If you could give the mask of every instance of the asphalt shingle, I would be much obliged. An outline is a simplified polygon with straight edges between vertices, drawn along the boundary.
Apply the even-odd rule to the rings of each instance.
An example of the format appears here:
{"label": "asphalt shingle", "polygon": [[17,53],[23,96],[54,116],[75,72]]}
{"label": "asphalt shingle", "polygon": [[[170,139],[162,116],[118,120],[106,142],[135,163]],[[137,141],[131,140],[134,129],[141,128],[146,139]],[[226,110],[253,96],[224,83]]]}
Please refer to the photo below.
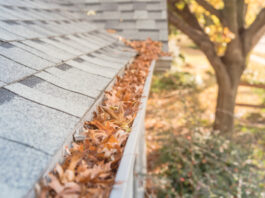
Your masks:
{"label": "asphalt shingle", "polygon": [[146,19],[148,20],[141,20],[136,22],[136,25],[137,29],[156,29],[156,25],[154,20],[150,20]]}
{"label": "asphalt shingle", "polygon": [[0,148],[1,152],[0,159],[0,197],[16,198],[21,197],[26,195],[29,189],[33,186],[40,174],[44,169],[47,165],[51,157],[44,153],[28,146],[4,139],[0,138]]}
{"label": "asphalt shingle", "polygon": [[24,38],[16,34],[10,32],[0,27],[0,40],[3,41],[8,41],[17,40],[21,40]]}
{"label": "asphalt shingle", "polygon": [[56,97],[52,95],[48,94],[45,93],[36,89],[31,88],[20,83],[16,83],[5,86],[5,88],[25,98],[37,103],[66,113],[73,116],[81,118],[82,117],[86,110],[86,106],[83,106],[79,104],[77,104],[71,101],[67,101],[61,98]]}
{"label": "asphalt shingle", "polygon": [[[60,111],[38,104],[26,99],[21,97],[6,89],[0,88],[0,110],[1,114],[0,131],[0,137],[1,137],[24,144],[28,145],[35,148],[47,153],[53,155],[63,143],[66,137],[72,133],[75,125],[79,119],[75,117]],[[27,163],[28,166],[31,167],[31,165]],[[10,178],[11,181],[15,178]],[[13,153],[15,151],[9,150]],[[31,156],[25,156],[26,158]],[[0,178],[3,176],[2,173]]]}
{"label": "asphalt shingle", "polygon": [[46,53],[46,52],[41,51],[37,49],[33,48],[22,41],[18,41],[20,42],[13,42],[14,45],[18,47],[35,55],[41,58],[51,62],[53,63],[57,63],[61,61],[57,58],[55,58],[47,54]]}
{"label": "asphalt shingle", "polygon": [[[137,53],[131,48],[127,47],[115,37],[101,28],[116,29],[121,35],[131,39],[144,39],[149,36],[153,38],[166,40],[167,22],[165,16],[165,1],[161,0],[78,0],[69,0],[65,2],[58,0],[51,1],[29,0],[6,0],[0,2],[0,147],[1,151],[0,160],[0,197],[21,197],[25,196],[44,171],[52,158],[59,150],[67,138],[73,134],[76,125],[84,114],[95,102],[114,78]],[[87,16],[86,11],[96,11],[96,15]]]}
{"label": "asphalt shingle", "polygon": [[81,64],[75,61],[68,61],[70,62],[66,62],[74,67],[89,73],[109,78],[113,78],[111,77],[114,76],[118,73],[118,70],[116,69],[105,67],[98,64],[93,63],[89,62],[86,61],[85,64]]}
{"label": "asphalt shingle", "polygon": [[39,33],[32,31],[28,29],[24,26],[18,22],[12,21],[0,21],[0,27],[14,34],[16,34],[22,37],[27,39],[40,37],[43,36],[41,33]]}
{"label": "asphalt shingle", "polygon": [[80,86],[80,83],[74,83],[71,79],[67,78],[63,78],[58,75],[57,77],[54,73],[52,74],[44,71],[44,72],[37,73],[36,76],[45,80],[57,86],[61,87],[70,91],[76,92],[90,97],[95,98],[101,93],[99,90],[95,90],[87,89],[88,88],[84,86]]}
{"label": "asphalt shingle", "polygon": [[2,56],[0,56],[0,79],[1,81],[6,83],[10,83],[17,80],[21,79],[34,73],[36,70],[31,69],[15,62]]}
{"label": "asphalt shingle", "polygon": [[59,98],[65,101],[70,104],[74,104],[73,108],[80,106],[83,108],[83,112],[84,111],[90,107],[94,101],[93,99],[78,93],[72,92],[68,90],[55,85],[42,79],[35,76],[32,76],[19,82],[20,83],[27,86],[39,91],[47,95],[57,98]]}
{"label": "asphalt shingle", "polygon": [[44,41],[40,39],[34,39],[30,40],[27,40],[23,42],[25,44],[33,48],[37,49],[42,52],[45,53],[54,58],[56,58],[60,60],[66,60],[72,58],[74,55],[69,52],[58,47],[54,45],[47,43]]}
{"label": "asphalt shingle", "polygon": [[7,84],[1,81],[0,82],[0,87],[4,86],[5,85]]}
{"label": "asphalt shingle", "polygon": [[[102,91],[110,81],[112,79],[104,77],[92,74],[87,72],[83,70],[78,69],[73,67],[74,68],[64,71],[57,68],[50,68],[46,70],[48,72],[65,80],[71,80],[72,84],[76,84],[78,86],[86,88],[87,90],[91,90],[91,91],[95,90],[98,91]],[[69,64],[72,62],[67,62],[65,63]],[[86,64],[82,64],[85,68]],[[95,95],[94,98],[95,98],[99,95]],[[80,64],[81,66],[81,63],[79,63]]]}
{"label": "asphalt shingle", "polygon": [[19,48],[16,46],[10,43],[4,43],[0,44],[0,54],[9,58],[17,62],[27,66],[33,69],[39,70],[44,68],[48,66],[52,66],[52,63],[35,55],[34,55],[31,53]]}
{"label": "asphalt shingle", "polygon": [[133,18],[136,19],[148,19],[148,12],[145,10],[136,10],[135,9]]}
{"label": "asphalt shingle", "polygon": [[[166,34],[168,30],[167,25],[167,10],[166,1],[162,0],[119,0],[113,1],[99,0],[96,4],[96,15],[90,16],[86,19],[93,22],[99,27],[103,27],[107,29],[114,29],[122,36],[129,39],[140,40],[148,38],[148,33],[152,39],[163,41],[168,40],[167,39],[164,33],[162,34],[158,31],[162,29]],[[83,5],[85,8],[90,9],[90,3]],[[156,32],[150,32],[149,30],[156,30]],[[82,4],[80,1],[79,3],[81,6]],[[146,32],[143,31],[147,30]]]}

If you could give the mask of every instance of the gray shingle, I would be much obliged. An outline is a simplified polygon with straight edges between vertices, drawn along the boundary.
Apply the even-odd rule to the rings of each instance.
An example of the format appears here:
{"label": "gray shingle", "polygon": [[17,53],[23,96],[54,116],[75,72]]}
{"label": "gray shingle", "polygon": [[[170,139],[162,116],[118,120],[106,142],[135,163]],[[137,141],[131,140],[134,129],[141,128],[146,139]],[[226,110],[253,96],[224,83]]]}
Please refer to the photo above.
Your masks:
{"label": "gray shingle", "polygon": [[[42,69],[48,66],[51,66],[52,64],[52,63],[45,60],[26,51],[19,48],[14,45],[10,44],[0,44],[0,54],[1,54],[13,60],[29,67],[37,70]],[[7,47],[8,46],[10,47]]]}
{"label": "gray shingle", "polygon": [[148,38],[150,38],[154,40],[159,40],[159,36],[158,31],[141,31],[141,29],[137,36],[137,38],[141,39],[139,40],[144,40]]}
{"label": "gray shingle", "polygon": [[84,95],[95,98],[98,96],[99,96],[100,92],[99,90],[93,90],[89,89],[85,86],[81,86],[81,83],[73,82],[72,79],[66,78],[61,78],[61,76],[60,75],[56,76],[53,72],[53,74],[51,74],[47,72],[40,72],[35,75],[51,83],[68,90],[83,94]]}
{"label": "gray shingle", "polygon": [[105,27],[106,29],[118,27],[120,23],[120,21],[118,20],[110,20],[106,21]]}
{"label": "gray shingle", "polygon": [[156,24],[157,28],[161,30],[162,29],[167,29],[168,27],[168,25],[167,20],[156,20]]}
{"label": "gray shingle", "polygon": [[5,86],[5,88],[25,98],[35,102],[60,111],[63,112],[67,113],[76,117],[82,117],[85,112],[87,106],[83,106],[79,104],[75,104],[75,103],[71,101],[67,101],[61,98],[56,97],[52,95],[50,95],[36,89],[31,88],[20,83],[16,83]]}
{"label": "gray shingle", "polygon": [[135,9],[133,18],[136,19],[148,19],[148,12],[145,10],[136,10]]}
{"label": "gray shingle", "polygon": [[163,41],[167,41],[168,39],[168,31],[166,30],[160,30],[159,33],[159,40]]}
{"label": "gray shingle", "polygon": [[[64,71],[63,71],[57,68],[51,68],[47,69],[48,72],[60,77],[61,78],[66,79],[70,79],[74,85],[75,83],[80,86],[86,87],[86,89],[91,90],[103,91],[104,90],[106,86],[114,76],[110,78],[108,78],[96,75],[89,73],[84,69],[75,68],[78,64],[80,68],[84,68],[88,67],[88,62],[81,62],[83,63],[76,62],[72,60],[67,62],[66,63],[74,67],[68,70]],[[94,65],[94,68],[96,68],[96,65]]]}
{"label": "gray shingle", "polygon": [[131,12],[134,8],[133,4],[123,4],[119,3],[118,5],[118,9],[121,10],[131,10]]}
{"label": "gray shingle", "polygon": [[[41,26],[39,22],[31,21],[26,21],[23,23],[23,27],[24,26],[28,29],[34,32],[36,32],[44,37],[52,36],[56,35],[52,32],[48,30],[50,29],[48,29],[43,28],[43,26]],[[32,23],[34,24],[31,24]]]}
{"label": "gray shingle", "polygon": [[[116,29],[122,33],[128,34],[134,39],[140,39],[149,36],[159,39],[159,31],[144,31],[145,29],[152,30],[157,30],[159,24],[164,27],[163,23],[167,20],[161,21],[162,15],[161,9],[166,3],[162,0],[69,0],[65,2],[60,1],[18,0],[6,0],[0,2],[0,40],[14,42],[4,43],[0,42],[0,87],[4,85],[0,90],[0,147],[8,144],[1,139],[5,138],[17,143],[14,147],[5,146],[4,154],[0,156],[0,164],[4,166],[3,171],[0,170],[0,197],[22,197],[33,184],[49,162],[50,158],[46,158],[40,154],[53,156],[62,145],[66,137],[70,137],[79,119],[117,74],[132,57],[137,53],[117,40],[115,36],[109,34],[97,27]],[[18,160],[1,164],[3,159],[8,157],[6,153],[11,153],[11,157]],[[85,11],[96,10],[97,14],[93,16],[86,16]],[[9,174],[6,178],[5,173],[12,172],[14,162],[17,168],[14,172],[15,176]],[[158,2],[159,8],[149,7],[154,1]],[[25,79],[6,85],[5,83],[22,78]],[[95,21],[95,25],[90,24],[91,19]],[[150,15],[150,13],[159,13],[160,15]],[[146,20],[156,20],[156,23]],[[10,6],[3,7],[3,3]],[[60,62],[66,59],[66,63]],[[31,175],[30,168],[33,172]]]}
{"label": "gray shingle", "polygon": [[114,69],[118,69],[118,70],[122,67],[121,64],[120,64],[113,62],[108,61],[103,59],[89,56],[82,56],[82,58],[86,60],[88,62],[92,63],[106,67],[112,68]]}
{"label": "gray shingle", "polygon": [[123,11],[125,12],[121,12],[121,16],[119,17],[123,20],[128,19],[133,19],[134,15],[134,12],[132,11],[125,11],[127,12]]}
{"label": "gray shingle", "polygon": [[133,5],[134,9],[135,10],[146,10],[147,4],[146,2],[135,2],[133,3],[134,7]]}
{"label": "gray shingle", "polygon": [[151,2],[147,4],[147,10],[162,10],[163,9],[161,3],[159,2]]}
{"label": "gray shingle", "polygon": [[102,15],[103,18],[106,19],[120,19],[120,17],[121,17],[119,12],[113,11],[104,11]]}
{"label": "gray shingle", "polygon": [[37,71],[35,70],[33,70],[17,63],[13,61],[2,56],[0,56],[0,79],[1,81],[6,83],[10,83],[13,81],[15,81],[27,76]]}
{"label": "gray shingle", "polygon": [[32,47],[27,45],[22,41],[20,42],[13,42],[14,45],[18,47],[35,55],[49,61],[54,63],[58,63],[60,60],[49,55],[44,52],[41,51],[37,49],[33,48]]}
{"label": "gray shingle", "polygon": [[13,7],[10,9],[9,7],[9,9],[5,7],[1,6],[0,7],[0,11],[2,16],[3,14],[3,18],[0,19],[5,20],[18,20],[19,18],[15,13],[14,11],[13,13],[11,9],[15,9]]}
{"label": "gray shingle", "polygon": [[23,39],[24,38],[20,36],[10,32],[2,28],[0,28],[0,40],[4,41],[19,40]]}
{"label": "gray shingle", "polygon": [[42,40],[48,43],[59,47],[60,48],[65,50],[77,56],[78,55],[84,52],[82,51],[84,50],[79,49],[78,46],[74,45],[73,44],[62,39],[58,37],[49,38],[45,39]]}
{"label": "gray shingle", "polygon": [[71,35],[67,36],[66,38],[66,36],[58,38],[55,39],[60,40],[60,42],[67,45],[71,47],[79,50],[83,53],[87,52],[88,53],[89,51],[93,51],[95,47],[92,43],[90,46],[87,42],[82,41],[82,40],[77,38],[73,36],[69,36]]}
{"label": "gray shingle", "polygon": [[3,21],[4,20],[17,19],[14,17],[10,16],[9,12],[6,10],[7,9],[1,6],[0,7],[0,17]]}
{"label": "gray shingle", "polygon": [[[0,125],[0,136],[14,141],[20,142],[41,150],[52,155],[57,151],[64,141],[65,138],[73,132],[74,126],[78,121],[78,118],[69,115],[64,113],[36,103],[20,97],[9,91],[5,89],[1,88],[0,91],[0,110],[1,114]],[[29,164],[24,162],[23,166]],[[0,174],[1,178],[3,177],[3,174]]]}
{"label": "gray shingle", "polygon": [[124,29],[121,33],[121,35],[128,39],[135,39],[138,35],[138,30],[134,29]]}
{"label": "gray shingle", "polygon": [[12,15],[16,16],[16,17],[21,20],[25,20],[40,19],[37,16],[39,15],[34,14],[34,10],[26,8],[27,7],[19,7],[21,8],[15,7],[17,8],[12,9]]}
{"label": "gray shingle", "polygon": [[0,87],[4,86],[5,85],[7,84],[1,81],[0,82]]}
{"label": "gray shingle", "polygon": [[82,106],[84,110],[84,111],[90,107],[94,101],[94,100],[86,96],[73,92],[70,91],[52,84],[35,76],[32,76],[20,82],[18,82],[41,92],[47,95],[52,96],[56,98],[59,98],[69,103],[69,104],[73,104],[75,105],[74,107]]}
{"label": "gray shingle", "polygon": [[108,2],[104,2],[103,4],[102,2],[101,8],[102,10],[107,11],[114,11],[118,9],[118,4],[111,2],[106,3]]}
{"label": "gray shingle", "polygon": [[96,34],[92,34],[92,32],[90,33],[88,33],[84,35],[83,36],[82,38],[87,40],[92,43],[98,46],[98,48],[102,48],[103,47],[112,44],[110,43],[114,43],[113,42],[112,38],[111,40],[106,40],[108,39],[99,36],[100,33]]}
{"label": "gray shingle", "polygon": [[28,29],[24,26],[18,23],[14,24],[10,24],[9,22],[1,22],[0,20],[0,24],[1,28],[2,28],[10,32],[18,35],[25,38],[34,38],[41,37],[42,35],[36,32],[32,31]]}
{"label": "gray shingle", "polygon": [[103,29],[104,29],[106,24],[106,20],[102,20],[104,21],[101,20],[99,21],[93,21],[95,25],[96,24],[98,28]]}
{"label": "gray shingle", "polygon": [[122,60],[127,61],[134,57],[137,54],[136,51],[132,50],[131,52],[131,48],[127,47],[125,47],[121,50],[118,49],[117,46],[113,45],[113,46],[106,47],[98,51],[99,52],[107,54],[113,56],[111,57],[116,57]]}
{"label": "gray shingle", "polygon": [[[82,41],[84,45],[85,45],[90,49],[93,51],[94,51],[105,46],[106,46],[113,42],[111,41],[109,41],[105,39],[100,38],[99,34],[98,36],[92,35],[89,33],[88,32],[88,36],[80,35],[78,35],[77,40],[78,42]],[[88,52],[87,50],[86,52]]]}
{"label": "gray shingle", "polygon": [[[57,68],[50,68],[46,70],[46,71],[52,74],[65,80],[71,80],[72,84],[78,86],[80,86],[92,91],[94,90],[97,91],[102,91],[108,83],[109,83],[110,79],[102,77],[103,76],[96,76],[94,75],[79,69],[73,68],[66,71],[63,71]],[[73,61],[68,61],[67,64],[72,65],[69,63],[73,63]],[[85,64],[84,64],[78,63],[84,67],[87,65]],[[78,64],[77,61],[76,64]]]}
{"label": "gray shingle", "polygon": [[167,19],[167,11],[166,10],[162,10],[162,14],[161,19]]}
{"label": "gray shingle", "polygon": [[137,30],[138,29],[156,29],[156,25],[154,20],[138,20],[136,23]]}
{"label": "gray shingle", "polygon": [[40,174],[44,169],[51,157],[44,153],[24,145],[20,144],[0,138],[0,148],[1,152],[0,159],[0,197],[16,198],[20,197],[24,197],[28,191],[29,191],[40,176]]}
{"label": "gray shingle", "polygon": [[67,62],[72,65],[72,66],[89,73],[92,74],[93,74],[106,77],[111,79],[114,76],[118,73],[118,70],[113,68],[106,67],[93,63],[89,62],[85,62],[85,64],[81,64],[77,62],[73,61],[71,61]]}
{"label": "gray shingle", "polygon": [[117,27],[117,28],[122,29],[136,29],[136,21],[134,20],[125,20],[121,22],[120,23]]}
{"label": "gray shingle", "polygon": [[[117,57],[116,57],[111,54],[103,53],[96,52],[94,53],[90,54],[99,59],[103,58],[101,59],[105,60],[109,60],[111,62],[117,62],[117,63],[125,65],[128,61],[127,57],[126,59],[126,63],[123,58],[122,60],[120,57]],[[121,53],[120,53],[120,56],[124,55]]]}
{"label": "gray shingle", "polygon": [[27,40],[22,42],[29,46],[33,48],[37,49],[47,54],[52,57],[62,60],[64,60],[72,58],[74,55],[62,49],[57,46],[52,45],[40,39],[35,39],[31,40]]}
{"label": "gray shingle", "polygon": [[[156,10],[154,11],[148,11],[148,18],[151,19],[157,19],[161,20],[162,18],[162,11],[160,10]],[[159,29],[158,26],[157,28]],[[165,21],[164,23],[166,23]]]}

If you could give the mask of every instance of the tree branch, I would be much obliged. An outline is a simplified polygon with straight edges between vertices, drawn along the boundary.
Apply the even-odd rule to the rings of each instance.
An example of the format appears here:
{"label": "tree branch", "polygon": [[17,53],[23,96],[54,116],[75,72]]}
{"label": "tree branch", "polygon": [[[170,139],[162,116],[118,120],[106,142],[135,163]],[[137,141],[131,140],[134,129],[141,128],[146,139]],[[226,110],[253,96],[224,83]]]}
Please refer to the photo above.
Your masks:
{"label": "tree branch", "polygon": [[194,15],[190,10],[189,6],[186,4],[182,10],[178,9],[175,5],[177,3],[181,1],[179,0],[172,0],[174,1],[169,1],[168,7],[169,5],[169,11],[171,11],[175,12],[181,16],[186,22],[187,23],[192,27],[195,28],[200,31],[204,31],[203,30],[199,23],[197,19]]}
{"label": "tree branch", "polygon": [[245,19],[247,10],[247,6],[248,6],[245,2],[244,0],[237,0],[237,16],[238,20],[237,18],[238,23],[239,33],[243,32],[245,25]]}
{"label": "tree branch", "polygon": [[183,18],[172,12],[169,12],[169,16],[168,16],[170,23],[171,23],[179,29],[185,34],[192,40],[193,40],[196,45],[204,52],[211,64],[215,71],[217,78],[218,81],[224,84],[229,83],[230,83],[230,80],[227,74],[227,72],[223,63],[221,59],[217,54],[215,50],[214,44],[209,39],[207,34],[194,28],[184,21]]}
{"label": "tree branch", "polygon": [[254,47],[258,42],[265,32],[265,8],[263,8],[257,16],[255,20],[245,32],[243,36],[244,41],[244,45],[246,54],[254,48]]}
{"label": "tree branch", "polygon": [[223,0],[224,2],[223,16],[227,23],[226,22],[226,26],[230,29],[229,30],[235,34],[238,34],[238,23],[237,6],[237,0]]}

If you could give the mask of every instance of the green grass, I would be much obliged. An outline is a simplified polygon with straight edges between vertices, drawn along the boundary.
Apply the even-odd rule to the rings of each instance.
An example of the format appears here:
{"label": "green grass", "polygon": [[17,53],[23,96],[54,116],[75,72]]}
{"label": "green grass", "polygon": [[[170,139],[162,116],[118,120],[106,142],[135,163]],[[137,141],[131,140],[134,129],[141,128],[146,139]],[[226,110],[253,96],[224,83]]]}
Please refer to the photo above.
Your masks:
{"label": "green grass", "polygon": [[169,73],[154,75],[151,90],[153,92],[165,91],[169,91],[187,88],[192,88],[196,87],[196,84],[194,78],[190,73],[184,72],[176,72],[174,73]]}

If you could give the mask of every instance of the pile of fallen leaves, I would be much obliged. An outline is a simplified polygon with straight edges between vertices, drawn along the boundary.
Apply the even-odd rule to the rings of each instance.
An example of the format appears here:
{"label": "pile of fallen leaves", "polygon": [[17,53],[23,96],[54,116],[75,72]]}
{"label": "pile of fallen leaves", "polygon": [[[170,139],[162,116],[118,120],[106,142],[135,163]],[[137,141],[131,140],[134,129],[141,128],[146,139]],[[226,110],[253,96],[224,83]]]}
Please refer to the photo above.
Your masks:
{"label": "pile of fallen leaves", "polygon": [[48,181],[43,180],[41,184],[41,189],[37,195],[42,198],[64,198],[87,197],[91,198],[95,197],[100,198],[108,197],[112,188],[120,160],[135,117],[139,106],[145,81],[152,61],[162,55],[161,48],[161,43],[149,39],[145,41],[123,41],[128,45],[137,50],[138,54],[130,66],[126,69],[122,78],[118,77],[111,91],[105,92],[105,96],[101,106],[98,107],[98,111],[94,113],[93,120],[84,122],[84,130],[82,134],[86,137],[83,141],[73,142],[72,146],[69,150],[69,154],[61,165],[57,164],[53,171],[48,174]]}

